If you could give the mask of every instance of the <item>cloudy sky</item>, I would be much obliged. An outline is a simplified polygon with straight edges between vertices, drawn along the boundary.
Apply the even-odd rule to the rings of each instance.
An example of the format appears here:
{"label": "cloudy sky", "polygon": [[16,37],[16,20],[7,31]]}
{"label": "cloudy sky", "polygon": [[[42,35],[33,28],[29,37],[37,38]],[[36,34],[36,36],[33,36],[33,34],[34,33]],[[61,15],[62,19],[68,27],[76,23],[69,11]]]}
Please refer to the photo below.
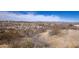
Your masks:
{"label": "cloudy sky", "polygon": [[14,21],[51,21],[49,22],[54,21],[67,22],[79,22],[79,11],[0,11],[0,19],[1,21],[5,20]]}

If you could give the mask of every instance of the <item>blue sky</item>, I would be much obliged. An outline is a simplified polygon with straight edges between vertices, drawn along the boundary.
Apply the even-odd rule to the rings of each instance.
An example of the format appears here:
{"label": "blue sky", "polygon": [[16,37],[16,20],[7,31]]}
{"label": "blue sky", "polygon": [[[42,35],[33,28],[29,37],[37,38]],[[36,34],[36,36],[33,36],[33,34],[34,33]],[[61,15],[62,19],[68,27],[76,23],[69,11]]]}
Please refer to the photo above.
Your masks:
{"label": "blue sky", "polygon": [[58,21],[71,22],[79,22],[79,11],[0,11],[0,20],[8,20],[21,21]]}

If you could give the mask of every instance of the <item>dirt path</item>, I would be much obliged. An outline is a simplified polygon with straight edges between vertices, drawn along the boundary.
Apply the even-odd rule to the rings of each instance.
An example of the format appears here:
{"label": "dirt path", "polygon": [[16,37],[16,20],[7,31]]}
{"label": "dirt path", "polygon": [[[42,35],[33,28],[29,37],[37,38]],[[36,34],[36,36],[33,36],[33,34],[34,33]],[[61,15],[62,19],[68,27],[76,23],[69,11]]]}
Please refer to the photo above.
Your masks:
{"label": "dirt path", "polygon": [[[43,44],[43,43],[47,43],[50,47],[57,47],[57,48],[60,47],[60,48],[68,47],[69,48],[69,47],[72,47],[73,48],[73,47],[79,47],[79,31],[78,30],[62,30],[61,33],[57,35],[53,35],[51,36],[49,35],[49,30],[47,32],[41,33],[38,36],[36,36],[36,39],[34,39],[35,43],[37,42],[37,44]],[[40,42],[40,43],[39,42]],[[42,43],[41,43],[42,42]]]}

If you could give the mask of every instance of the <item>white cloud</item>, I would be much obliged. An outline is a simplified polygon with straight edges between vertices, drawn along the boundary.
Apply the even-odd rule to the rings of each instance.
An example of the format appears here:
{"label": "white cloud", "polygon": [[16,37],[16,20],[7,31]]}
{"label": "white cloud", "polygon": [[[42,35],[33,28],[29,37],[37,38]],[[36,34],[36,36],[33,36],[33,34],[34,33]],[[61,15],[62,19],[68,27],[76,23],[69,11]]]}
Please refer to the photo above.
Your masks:
{"label": "white cloud", "polygon": [[[24,14],[19,14],[8,12],[0,12],[0,20],[8,20],[12,21],[10,20],[19,21],[67,21],[67,20],[55,15],[40,15],[36,14],[38,15],[32,13]],[[69,19],[68,21],[70,21]]]}

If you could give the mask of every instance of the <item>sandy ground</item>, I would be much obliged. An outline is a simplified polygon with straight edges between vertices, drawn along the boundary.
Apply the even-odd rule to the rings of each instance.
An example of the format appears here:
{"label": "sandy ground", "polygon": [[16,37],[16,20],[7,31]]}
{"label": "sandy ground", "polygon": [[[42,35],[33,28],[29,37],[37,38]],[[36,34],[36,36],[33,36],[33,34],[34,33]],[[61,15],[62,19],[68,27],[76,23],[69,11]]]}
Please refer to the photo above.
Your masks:
{"label": "sandy ground", "polygon": [[[33,47],[38,47],[41,46],[39,47],[44,47],[47,48],[45,47],[50,48],[79,48],[79,30],[61,30],[59,34],[55,35],[50,35],[50,31],[52,30],[47,30],[47,31],[36,35],[32,38],[32,42],[33,42],[35,46]],[[9,46],[5,44],[1,45],[0,44],[0,48],[8,48]],[[26,43],[24,40],[23,43],[25,42]],[[25,37],[24,39],[26,39]]]}
{"label": "sandy ground", "polygon": [[[36,45],[42,44],[41,45],[45,43],[49,45],[50,48],[54,47],[55,48],[72,48],[77,47],[75,48],[79,47],[79,30],[61,30],[61,33],[57,35],[51,35],[53,36],[49,35],[50,30],[46,31],[48,32],[40,33],[39,35],[35,36],[33,40]],[[36,42],[37,42],[37,43],[36,44]]]}

